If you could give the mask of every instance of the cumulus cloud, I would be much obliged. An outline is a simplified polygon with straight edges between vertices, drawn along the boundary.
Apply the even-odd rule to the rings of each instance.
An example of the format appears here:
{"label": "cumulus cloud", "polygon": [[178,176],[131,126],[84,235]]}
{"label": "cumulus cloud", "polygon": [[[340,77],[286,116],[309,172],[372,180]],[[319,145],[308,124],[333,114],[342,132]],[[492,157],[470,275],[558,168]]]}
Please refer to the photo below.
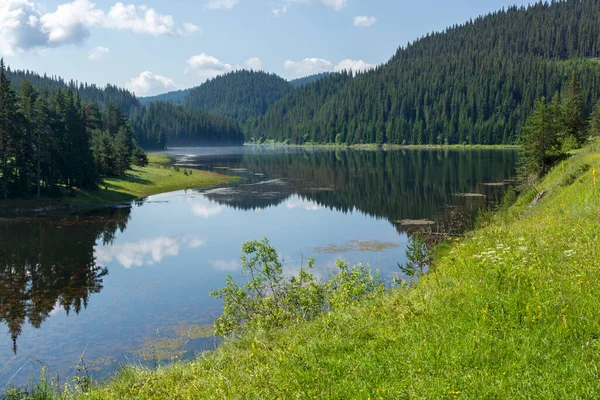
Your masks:
{"label": "cumulus cloud", "polygon": [[213,204],[206,204],[192,203],[191,205],[192,213],[196,216],[207,219],[211,217],[215,216],[221,213],[224,209],[224,207],[219,205]]}
{"label": "cumulus cloud", "polygon": [[131,242],[120,244],[101,246],[95,248],[94,253],[97,261],[100,265],[104,265],[114,260],[127,269],[148,265],[152,265],[162,261],[165,257],[178,255],[183,245],[187,245],[188,248],[196,248],[206,243],[206,239],[195,237],[189,237],[177,238],[161,236],[156,238],[144,239],[137,242]]}
{"label": "cumulus cloud", "polygon": [[213,9],[227,9],[227,10],[231,9],[239,3],[239,0],[211,0],[207,3],[207,7]]}
{"label": "cumulus cloud", "polygon": [[335,65],[328,60],[316,58],[306,58],[300,61],[295,61],[287,60],[284,64],[284,68],[292,72],[296,76],[305,76],[332,71],[339,72],[345,70],[351,70],[355,72],[361,72],[376,68],[376,65],[367,63],[362,60],[356,60],[346,59],[341,61]]}
{"label": "cumulus cloud", "polygon": [[334,70],[337,72],[345,70],[347,71],[362,72],[376,68],[376,64],[369,64],[362,60],[357,60],[345,59],[340,62],[335,66]]}
{"label": "cumulus cloud", "polygon": [[296,197],[295,197],[287,201],[286,202],[286,208],[291,209],[301,208],[306,210],[309,211],[317,211],[323,209],[319,205],[314,202],[306,200]]}
{"label": "cumulus cloud", "polygon": [[90,60],[95,61],[99,61],[104,60],[107,55],[109,54],[110,50],[106,47],[100,46],[96,47],[90,51],[87,58]]}
{"label": "cumulus cloud", "polygon": [[262,61],[257,57],[252,57],[244,62],[245,67],[246,67],[253,70],[258,71],[262,70]]}
{"label": "cumulus cloud", "polygon": [[33,2],[25,0],[3,0],[0,4],[0,53],[9,56],[34,48],[47,45],[49,40],[47,33],[42,31],[40,19],[42,15]]}
{"label": "cumulus cloud", "polygon": [[84,41],[90,34],[90,28],[99,28],[131,31],[135,33],[150,34],[155,36],[166,35],[191,34],[199,31],[198,27],[189,23],[183,24],[182,28],[177,27],[172,16],[160,14],[153,9],[146,6],[129,5],[119,2],[114,5],[106,12],[98,8],[95,4],[88,0],[77,0],[59,5],[55,11],[43,14],[37,7],[35,3],[28,0],[1,0],[0,5],[0,49],[2,53],[8,55],[31,50],[36,48],[49,47],[72,43],[78,44]]}
{"label": "cumulus cloud", "polygon": [[235,66],[230,64],[225,63],[214,57],[204,53],[199,54],[201,55],[196,55],[187,60],[187,64],[186,73],[191,70],[196,71],[200,75],[206,78],[211,78],[224,73],[229,72],[235,69]]}
{"label": "cumulus cloud", "polygon": [[202,29],[196,25],[191,23],[190,23],[185,22],[182,26],[182,30],[183,34],[188,35],[192,35],[198,33],[202,33]]}
{"label": "cumulus cloud", "polygon": [[202,77],[206,79],[212,78],[235,70],[245,69],[262,70],[262,61],[257,57],[253,57],[245,61],[242,65],[230,64],[222,61],[215,57],[202,52],[201,54],[190,57],[187,61],[187,65],[184,72],[187,74],[191,71],[195,72]]}
{"label": "cumulus cloud", "polygon": [[174,90],[175,86],[173,80],[160,75],[156,75],[148,71],[144,71],[138,76],[130,79],[127,84],[127,88],[134,92],[138,96],[150,96]]}
{"label": "cumulus cloud", "polygon": [[295,61],[287,60],[284,64],[284,68],[291,71],[298,76],[305,76],[320,73],[333,71],[334,65],[329,61],[323,59],[315,58],[306,58],[300,61]]}
{"label": "cumulus cloud", "polygon": [[369,27],[373,25],[378,21],[375,17],[361,16],[355,16],[354,19],[353,25],[357,27]]}
{"label": "cumulus cloud", "polygon": [[272,14],[276,16],[279,16],[286,13],[287,12],[287,8],[286,6],[282,6],[282,7],[272,9]]}

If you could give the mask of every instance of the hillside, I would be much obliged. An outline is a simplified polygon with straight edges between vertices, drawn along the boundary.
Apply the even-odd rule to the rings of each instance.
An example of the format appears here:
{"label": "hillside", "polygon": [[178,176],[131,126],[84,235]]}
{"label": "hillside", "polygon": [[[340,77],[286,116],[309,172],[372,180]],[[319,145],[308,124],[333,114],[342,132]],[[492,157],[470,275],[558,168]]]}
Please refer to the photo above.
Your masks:
{"label": "hillside", "polygon": [[336,73],[293,92],[274,104],[250,131],[249,136],[301,144],[306,142],[358,144],[364,143],[425,144],[463,143],[482,144],[513,143],[530,113],[534,100],[542,96],[551,97],[562,89],[571,71],[578,71],[583,88],[588,112],[600,94],[600,63],[589,58],[600,57],[600,0],[582,2],[571,0],[521,8],[513,7],[449,28],[443,32],[428,35],[399,50],[388,62],[375,70],[360,74],[340,90]]}
{"label": "hillside", "polygon": [[321,73],[308,76],[305,77],[292,80],[289,81],[291,85],[295,88],[297,88],[314,82],[322,78],[326,77],[330,75],[330,73],[326,72],[325,73]]}
{"label": "hillside", "polygon": [[166,93],[154,96],[144,97],[140,97],[139,100],[142,105],[147,105],[154,102],[168,102],[177,104],[181,103],[190,90],[189,88],[184,90],[180,90]]}
{"label": "hillside", "polygon": [[274,74],[270,74],[260,71],[238,70],[212,79],[195,88],[191,89],[184,99],[183,104],[185,108],[202,111],[212,114],[220,115],[241,121],[264,114],[270,105],[293,90],[292,85],[282,78]]}
{"label": "hillside", "polygon": [[168,146],[179,146],[184,144],[225,145],[242,144],[244,140],[242,131],[237,122],[218,116],[214,116],[198,111],[184,109],[165,102],[156,102],[146,107],[128,90],[109,85],[103,88],[93,85],[72,81],[66,81],[59,77],[50,77],[29,71],[7,70],[6,74],[16,91],[23,81],[28,81],[45,96],[50,96],[55,94],[57,90],[70,90],[77,93],[84,102],[96,104],[103,110],[110,104],[119,106],[128,118],[140,146],[146,149],[162,149]]}

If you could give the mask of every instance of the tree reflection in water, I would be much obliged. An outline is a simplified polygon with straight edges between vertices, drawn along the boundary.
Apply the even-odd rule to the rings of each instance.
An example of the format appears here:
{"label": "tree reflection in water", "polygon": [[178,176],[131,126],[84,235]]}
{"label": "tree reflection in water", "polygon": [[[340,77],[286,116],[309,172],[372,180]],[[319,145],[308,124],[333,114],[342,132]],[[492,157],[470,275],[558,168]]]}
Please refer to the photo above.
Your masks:
{"label": "tree reflection in water", "polygon": [[73,311],[78,314],[87,307],[91,295],[102,291],[103,278],[109,273],[106,268],[96,265],[94,249],[97,239],[106,244],[113,242],[117,231],[123,231],[126,227],[131,211],[131,207],[120,207],[75,218],[71,217],[25,221],[0,221],[0,305],[0,321],[6,322],[13,344],[13,352],[17,354],[17,340],[26,322],[38,329],[52,312],[62,308],[68,315]]}

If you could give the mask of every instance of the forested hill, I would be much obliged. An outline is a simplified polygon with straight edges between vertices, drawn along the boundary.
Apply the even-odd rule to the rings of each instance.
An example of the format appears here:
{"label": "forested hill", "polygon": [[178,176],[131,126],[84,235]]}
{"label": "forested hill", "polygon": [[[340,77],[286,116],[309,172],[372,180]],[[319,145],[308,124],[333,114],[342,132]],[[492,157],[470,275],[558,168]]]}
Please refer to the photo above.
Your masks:
{"label": "forested hill", "polygon": [[59,77],[50,77],[46,75],[41,75],[31,71],[12,70],[9,67],[5,74],[10,80],[14,89],[18,90],[22,82],[26,80],[39,91],[48,95],[54,94],[58,90],[70,89],[79,93],[82,99],[97,104],[104,109],[109,104],[118,105],[125,114],[129,115],[133,109],[140,107],[140,103],[134,94],[125,89],[114,86],[110,84],[103,88],[85,83],[80,83],[72,80],[68,82]]}
{"label": "forested hill", "polygon": [[331,74],[328,72],[324,72],[326,73],[321,73],[308,76],[301,78],[296,79],[289,81],[291,85],[295,88],[297,88],[314,82],[322,78],[326,77]]}
{"label": "forested hill", "polygon": [[104,109],[111,105],[119,106],[128,119],[133,129],[139,145],[146,149],[162,149],[168,146],[197,145],[229,145],[242,144],[244,140],[243,134],[238,122],[219,116],[209,115],[203,112],[185,109],[181,106],[163,102],[156,102],[147,107],[142,104],[132,93],[124,89],[109,84],[103,88],[73,81],[68,82],[58,77],[50,77],[29,71],[7,70],[6,75],[16,91],[24,81],[29,81],[31,85],[47,97],[52,96],[59,90],[63,91],[68,89],[74,93],[78,94],[83,101],[97,105]]}
{"label": "forested hill", "polygon": [[484,144],[513,143],[538,97],[550,97],[563,90],[571,73],[576,71],[584,91],[585,105],[589,112],[600,93],[600,62],[596,59],[600,54],[600,0],[581,1],[571,0],[549,4],[538,4],[523,8],[508,8],[422,38],[398,50],[388,63],[372,71],[359,75],[340,88],[338,74],[331,75],[292,92],[270,107],[269,111],[255,123],[249,125],[248,137],[303,143],[310,142],[424,144],[429,143],[479,143]]}
{"label": "forested hill", "polygon": [[293,90],[293,86],[289,82],[274,74],[270,74],[260,71],[238,70],[212,79],[190,90],[182,102],[185,108],[197,110],[220,115],[242,121],[250,117],[262,115],[266,112],[269,106]]}
{"label": "forested hill", "polygon": [[154,96],[146,97],[140,97],[139,100],[141,104],[146,105],[156,102],[162,101],[163,102],[169,102],[175,104],[181,104],[183,100],[190,90],[189,88],[184,90],[180,90],[166,93]]}

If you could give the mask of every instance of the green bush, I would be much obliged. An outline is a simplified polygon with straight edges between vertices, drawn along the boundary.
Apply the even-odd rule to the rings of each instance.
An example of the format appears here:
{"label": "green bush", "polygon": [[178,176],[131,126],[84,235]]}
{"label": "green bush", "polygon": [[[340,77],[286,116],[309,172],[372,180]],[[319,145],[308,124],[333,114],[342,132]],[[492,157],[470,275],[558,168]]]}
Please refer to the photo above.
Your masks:
{"label": "green bush", "polygon": [[369,269],[362,266],[350,267],[346,262],[338,261],[337,265],[341,272],[326,282],[321,282],[310,272],[314,267],[314,259],[310,259],[307,266],[301,268],[297,276],[286,277],[283,272],[282,265],[277,252],[266,238],[261,241],[250,241],[243,244],[241,261],[243,273],[250,278],[241,287],[230,275],[226,277],[226,285],[221,289],[211,292],[211,296],[225,300],[223,313],[214,323],[216,335],[222,336],[252,330],[267,330],[303,321],[312,320],[323,311],[330,310],[363,300],[384,290],[384,285],[378,274],[372,275]]}

